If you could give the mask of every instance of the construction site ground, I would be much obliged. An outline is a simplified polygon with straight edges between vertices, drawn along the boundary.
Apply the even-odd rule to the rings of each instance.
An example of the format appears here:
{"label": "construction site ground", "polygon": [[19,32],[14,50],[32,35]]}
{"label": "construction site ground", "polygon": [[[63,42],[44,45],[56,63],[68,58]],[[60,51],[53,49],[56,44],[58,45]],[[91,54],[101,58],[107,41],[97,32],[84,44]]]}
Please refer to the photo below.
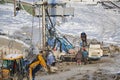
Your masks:
{"label": "construction site ground", "polygon": [[[55,73],[45,73],[45,72],[40,70],[36,72],[38,73],[35,74],[35,80],[120,80],[120,48],[115,49],[115,46],[113,50],[113,51],[110,56],[106,56],[102,57],[99,61],[93,61],[88,64],[84,65],[84,64],[81,65],[77,65],[76,62],[58,62],[57,61],[56,66],[58,69]],[[118,51],[115,51],[116,50]]]}
{"label": "construction site ground", "polygon": [[115,52],[117,53],[114,53],[110,56],[106,56],[101,58],[101,60],[97,61],[93,61],[88,64],[84,65],[85,64],[79,65],[77,65],[76,62],[61,62],[56,64],[56,66],[58,69],[59,70],[54,73],[51,73],[47,74],[43,72],[42,74],[41,71],[38,71],[36,74],[35,80],[120,80],[120,61],[119,63],[120,58],[118,57],[120,57],[120,53],[119,52]]}

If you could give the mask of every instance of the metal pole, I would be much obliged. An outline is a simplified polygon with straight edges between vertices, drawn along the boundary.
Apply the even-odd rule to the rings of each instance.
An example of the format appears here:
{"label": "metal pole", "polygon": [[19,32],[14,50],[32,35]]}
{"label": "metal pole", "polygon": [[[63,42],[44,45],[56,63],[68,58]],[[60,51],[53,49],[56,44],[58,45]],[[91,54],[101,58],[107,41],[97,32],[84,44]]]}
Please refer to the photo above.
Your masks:
{"label": "metal pole", "polygon": [[16,16],[16,0],[14,0],[14,16]]}
{"label": "metal pole", "polygon": [[45,20],[45,5],[43,3],[42,8],[42,40],[43,46],[42,46],[44,50],[46,46],[46,35],[45,31],[46,33],[45,28],[46,25]]}
{"label": "metal pole", "polygon": [[41,34],[40,21],[40,4],[39,7],[39,41],[38,43],[40,50],[41,48],[42,41],[41,43],[42,40],[41,39]]}

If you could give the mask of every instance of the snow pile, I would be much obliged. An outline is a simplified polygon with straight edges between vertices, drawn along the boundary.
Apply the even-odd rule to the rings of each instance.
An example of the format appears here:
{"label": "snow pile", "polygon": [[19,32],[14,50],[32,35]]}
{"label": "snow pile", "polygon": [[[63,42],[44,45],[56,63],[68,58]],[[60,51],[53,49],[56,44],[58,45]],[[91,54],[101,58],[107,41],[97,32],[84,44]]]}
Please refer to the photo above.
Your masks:
{"label": "snow pile", "polygon": [[[120,46],[120,14],[117,14],[113,11],[104,9],[101,5],[98,5],[94,6],[85,4],[70,2],[72,3],[67,4],[67,6],[71,6],[75,8],[75,13],[74,17],[67,17],[67,22],[61,22],[60,26],[56,26],[57,29],[62,33],[68,34],[75,35],[79,36],[81,32],[86,32],[88,36],[88,38],[96,38],[98,40],[106,42],[111,43],[119,44]],[[11,4],[0,4],[0,17],[1,15],[0,22],[0,28],[6,31],[6,33],[12,34],[17,30],[21,30],[22,27],[32,27],[32,23],[33,17],[29,14],[23,10],[19,11],[16,17],[13,16],[13,5]],[[35,28],[39,27],[39,19],[35,17],[34,20],[34,26]],[[57,20],[56,18],[56,20],[60,22],[60,20]],[[29,0],[31,1],[33,0]]]}
{"label": "snow pile", "polygon": [[12,60],[13,59],[20,58],[24,55],[22,54],[16,54],[12,53],[14,54],[10,54],[4,57],[4,59],[11,59]]}
{"label": "snow pile", "polygon": [[62,24],[60,27],[58,27],[61,32],[67,33],[75,35],[80,35],[81,32],[86,32],[88,36],[88,38],[96,38],[98,40],[102,41],[115,42],[119,42],[120,44],[120,35],[119,37],[120,33],[120,22],[119,24],[120,20],[119,21],[120,17],[120,14],[116,14],[113,12],[103,9],[104,8],[100,5],[94,6],[88,5],[90,6],[86,5],[77,3],[72,3],[71,6],[74,7],[75,7],[75,16],[72,18],[70,17],[67,23]]}
{"label": "snow pile", "polygon": [[29,48],[30,46],[22,41],[17,39],[12,39],[6,36],[0,36],[0,38],[11,40],[13,40],[19,43],[24,45],[25,47]]}
{"label": "snow pile", "polygon": [[[0,29],[3,29],[5,33],[9,34],[13,34],[16,30],[19,30],[23,27],[31,27],[32,25],[32,19],[33,19],[31,15],[26,12],[27,11],[22,10],[17,13],[17,16],[14,16],[14,11],[13,7],[14,9],[13,4],[0,4],[0,17],[1,15],[0,22],[0,27],[1,25]],[[37,24],[38,26],[38,21],[37,20],[39,19],[35,19],[35,24]],[[33,25],[35,26],[37,25]]]}

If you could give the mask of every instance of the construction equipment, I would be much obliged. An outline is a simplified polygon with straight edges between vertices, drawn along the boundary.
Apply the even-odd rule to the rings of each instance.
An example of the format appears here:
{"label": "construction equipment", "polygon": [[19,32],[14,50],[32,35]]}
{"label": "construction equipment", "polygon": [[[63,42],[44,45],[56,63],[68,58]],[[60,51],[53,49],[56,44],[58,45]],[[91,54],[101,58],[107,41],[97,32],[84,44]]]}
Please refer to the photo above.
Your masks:
{"label": "construction equipment", "polygon": [[42,58],[42,54],[38,54],[36,59],[31,63],[29,65],[29,79],[32,80],[33,78],[32,79],[33,72],[32,71],[36,66],[41,65],[44,70],[44,71],[48,72],[47,64],[46,63],[43,57]]}
{"label": "construction equipment", "polygon": [[[40,8],[42,8],[42,14],[39,12],[39,14],[37,14],[38,15],[38,17],[41,17],[41,15],[42,15],[42,24],[43,24],[42,29],[43,32],[42,32],[42,38],[43,40],[42,41],[43,41],[43,49],[45,49],[46,48],[46,45],[49,46],[51,49],[57,48],[57,49],[59,48],[60,52],[63,52],[64,51],[65,53],[69,53],[69,50],[74,48],[73,45],[67,39],[65,36],[61,36],[61,35],[59,36],[59,34],[58,34],[57,29],[55,28],[55,25],[56,23],[52,20],[51,17],[55,19],[55,17],[60,17],[62,18],[67,16],[74,16],[74,8],[71,7],[69,7],[69,9],[65,7],[66,5],[65,3],[50,3],[50,4],[46,2],[37,2],[35,3],[35,6],[38,6],[35,8],[36,9],[36,11],[41,11]],[[38,13],[38,12],[35,12]],[[47,41],[47,44],[46,44]],[[66,55],[66,54],[63,54]],[[58,14],[58,13],[60,13]]]}
{"label": "construction equipment", "polygon": [[[66,37],[65,36],[63,37],[55,37],[54,40],[52,38],[51,42],[49,38],[48,37],[48,42],[47,40],[49,46],[53,48],[54,49],[55,48],[59,48],[60,52],[63,52],[64,51],[68,53],[70,49],[73,49],[74,48],[72,44],[68,41]],[[52,44],[52,45],[51,46],[51,44]]]}
{"label": "construction equipment", "polygon": [[[66,60],[66,58],[69,58],[71,62],[72,58],[74,58],[75,57],[75,54],[71,54],[71,53],[76,53],[76,51],[74,50],[74,47],[65,36],[58,36],[58,34],[56,33],[56,31],[47,30],[49,31],[49,33],[50,34],[49,37],[47,37],[47,44],[48,44],[48,46],[50,46],[50,48],[54,49],[55,50],[56,49],[56,50],[59,50],[60,53],[58,53],[58,57],[55,57],[61,59],[63,61]],[[52,30],[57,30],[54,28]],[[56,54],[54,53],[55,55],[57,55],[57,53]],[[71,52],[71,50],[73,51]],[[53,33],[51,34],[51,33]],[[53,35],[52,34],[53,34]]]}
{"label": "construction equipment", "polygon": [[27,76],[27,73],[25,71],[25,67],[24,63],[23,56],[22,54],[6,54],[8,55],[4,55],[2,58],[3,64],[2,62],[1,74],[2,80],[10,79],[13,80],[22,80],[23,78],[23,77]]}
{"label": "construction equipment", "polygon": [[110,48],[106,46],[103,46],[102,48],[103,52],[103,56],[110,56],[111,55]]}
{"label": "construction equipment", "polygon": [[103,51],[100,44],[90,44],[88,50],[88,54],[89,52],[88,58],[94,60],[99,60],[103,55]]}
{"label": "construction equipment", "polygon": [[32,80],[32,71],[37,65],[41,65],[47,72],[47,67],[45,61],[40,53],[39,55],[38,53],[36,60],[32,62],[29,62],[27,59],[27,61],[23,59],[23,54],[7,54],[3,56],[2,59],[3,62],[1,70],[1,75],[0,76],[2,80],[10,79],[11,80],[25,80],[23,79],[28,80]]}

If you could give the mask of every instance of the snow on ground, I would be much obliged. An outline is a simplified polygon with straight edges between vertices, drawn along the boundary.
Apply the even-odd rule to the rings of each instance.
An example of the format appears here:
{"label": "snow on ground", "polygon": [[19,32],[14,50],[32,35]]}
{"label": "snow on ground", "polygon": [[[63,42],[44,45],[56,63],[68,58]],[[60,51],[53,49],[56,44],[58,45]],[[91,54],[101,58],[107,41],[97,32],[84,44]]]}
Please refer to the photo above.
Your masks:
{"label": "snow on ground", "polygon": [[[24,55],[20,54],[16,54],[12,53],[14,54],[10,54],[4,57],[6,59],[13,59],[22,57]],[[19,55],[20,57],[18,57]]]}
{"label": "snow on ground", "polygon": [[[116,14],[114,11],[110,10],[106,10],[100,5],[95,6],[78,3],[69,3],[68,6],[76,7],[75,8],[75,15],[76,16],[72,17],[71,16],[67,18],[67,22],[62,22],[60,26],[56,26],[57,29],[62,33],[75,35],[79,36],[82,31],[86,32],[88,36],[88,38],[95,38],[102,41],[102,40],[108,42],[112,43],[116,43],[120,44],[120,14]],[[0,29],[2,29],[10,34],[12,34],[17,30],[21,30],[22,27],[32,27],[32,16],[28,14],[28,13],[23,10],[22,10],[18,13],[16,17],[13,16],[13,5],[11,4],[0,4]],[[36,80],[50,80],[51,77],[51,80],[65,80],[70,77],[78,74],[83,72],[88,73],[87,71],[91,71],[93,72],[99,68],[102,69],[109,70],[109,72],[114,73],[118,72],[120,67],[119,64],[120,55],[118,56],[117,54],[117,57],[116,57],[111,60],[111,57],[110,60],[114,62],[106,62],[98,64],[89,65],[80,67],[75,67],[73,68],[69,71],[58,74],[46,76],[37,76],[38,79]],[[35,28],[38,28],[39,26],[38,20],[39,19],[35,18],[34,25]],[[69,75],[66,75],[67,74]]]}
{"label": "snow on ground", "polygon": [[69,33],[75,35],[80,35],[81,32],[86,32],[89,38],[95,38],[102,41],[109,41],[111,42],[120,41],[119,38],[120,38],[119,33],[120,35],[120,24],[119,22],[120,14],[116,14],[113,12],[108,11],[104,9],[103,8],[101,5],[93,6],[89,6],[82,4],[76,3],[72,3],[71,6],[74,7],[75,7],[75,15],[72,19],[70,18],[67,23],[62,24],[59,28],[62,32],[67,33]]}
{"label": "snow on ground", "polygon": [[[67,4],[67,6],[71,6],[75,8],[75,13],[74,17],[67,17],[67,21],[66,22],[62,22],[60,26],[56,26],[57,29],[62,33],[75,35],[79,36],[81,32],[86,32],[88,36],[88,38],[96,38],[98,40],[110,43],[119,44],[120,46],[120,14],[115,12],[111,10],[107,10],[103,8],[100,4],[95,6],[94,4],[94,6],[81,3],[74,3],[70,2],[72,3]],[[22,30],[19,28],[26,27],[32,27],[32,23],[33,17],[23,10],[19,11],[16,17],[13,16],[13,6],[14,5],[6,3],[8,4],[0,4],[0,17],[1,15],[0,22],[0,29],[2,29],[6,32],[10,34],[12,34],[17,30]],[[39,22],[38,18],[35,18],[34,21],[34,27],[39,27]],[[29,0],[32,1],[34,0]],[[60,22],[59,19],[58,21]]]}
{"label": "snow on ground", "polygon": [[17,39],[12,39],[6,36],[0,36],[0,38],[11,40],[13,40],[24,45],[25,47],[29,48],[30,46],[22,41]]}
{"label": "snow on ground", "polygon": [[[2,29],[7,33],[12,34],[15,32],[13,31],[20,30],[20,28],[25,27],[31,27],[32,25],[32,16],[23,10],[20,11],[16,14],[18,15],[14,17],[14,12],[12,11],[14,11],[13,7],[14,9],[13,4],[0,4],[0,17],[1,15],[0,22],[0,27],[1,25],[0,29]],[[36,20],[35,19],[35,24],[37,24],[38,24]],[[37,25],[33,25],[35,26]]]}

